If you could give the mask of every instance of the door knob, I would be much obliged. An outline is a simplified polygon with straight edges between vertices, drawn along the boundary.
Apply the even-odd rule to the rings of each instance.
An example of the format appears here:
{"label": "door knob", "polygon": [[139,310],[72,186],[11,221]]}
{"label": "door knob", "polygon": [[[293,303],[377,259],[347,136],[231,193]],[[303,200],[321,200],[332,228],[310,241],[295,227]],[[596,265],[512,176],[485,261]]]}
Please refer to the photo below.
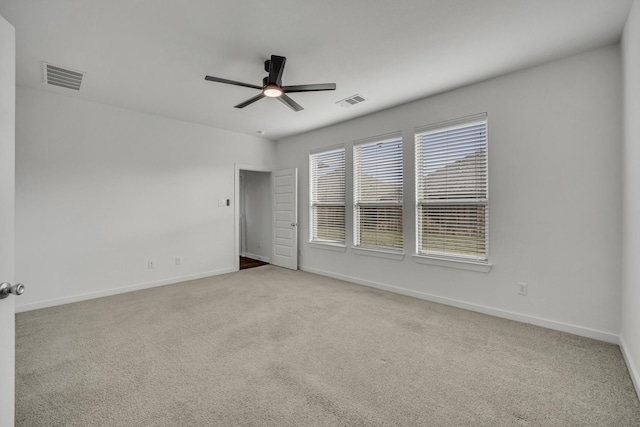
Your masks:
{"label": "door knob", "polygon": [[3,299],[7,297],[11,294],[18,296],[23,294],[25,289],[24,285],[20,283],[13,285],[7,282],[2,282],[4,283],[0,283],[0,299]]}

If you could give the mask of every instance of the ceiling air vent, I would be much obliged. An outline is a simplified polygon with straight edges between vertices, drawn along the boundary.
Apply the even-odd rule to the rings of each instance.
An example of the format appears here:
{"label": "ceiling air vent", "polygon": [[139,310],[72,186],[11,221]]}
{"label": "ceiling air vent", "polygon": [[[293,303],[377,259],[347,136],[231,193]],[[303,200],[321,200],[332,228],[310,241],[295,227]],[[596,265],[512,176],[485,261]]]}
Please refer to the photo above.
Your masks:
{"label": "ceiling air vent", "polygon": [[351,96],[340,101],[336,102],[336,104],[338,104],[342,107],[349,107],[359,103],[363,102],[367,99],[358,94],[356,94]]}
{"label": "ceiling air vent", "polygon": [[56,66],[43,62],[44,79],[45,83],[79,91],[84,74],[84,73]]}

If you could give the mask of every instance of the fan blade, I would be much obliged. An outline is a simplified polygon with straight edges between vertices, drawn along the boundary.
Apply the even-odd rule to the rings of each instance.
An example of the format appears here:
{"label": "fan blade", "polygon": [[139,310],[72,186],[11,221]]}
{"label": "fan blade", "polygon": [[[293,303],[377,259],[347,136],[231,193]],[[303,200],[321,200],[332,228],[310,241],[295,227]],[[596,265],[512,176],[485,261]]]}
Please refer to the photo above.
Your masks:
{"label": "fan blade", "polygon": [[324,83],[322,84],[313,84],[301,85],[287,86],[283,86],[282,89],[285,93],[302,92],[325,91],[336,90],[336,83]]}
{"label": "fan blade", "polygon": [[243,108],[265,97],[266,96],[262,93],[260,93],[260,94],[245,101],[233,107],[236,108]]}
{"label": "fan blade", "polygon": [[246,83],[231,80],[215,77],[210,76],[206,75],[205,80],[222,83],[234,85],[262,90],[262,87]]}
{"label": "fan blade", "polygon": [[286,61],[286,58],[280,56],[272,55],[270,62],[270,67],[268,79],[268,84],[274,84],[278,86],[282,86],[282,76]]}
{"label": "fan blade", "polygon": [[298,104],[289,97],[284,94],[276,98],[286,105],[295,111],[300,111],[304,109],[303,107]]}

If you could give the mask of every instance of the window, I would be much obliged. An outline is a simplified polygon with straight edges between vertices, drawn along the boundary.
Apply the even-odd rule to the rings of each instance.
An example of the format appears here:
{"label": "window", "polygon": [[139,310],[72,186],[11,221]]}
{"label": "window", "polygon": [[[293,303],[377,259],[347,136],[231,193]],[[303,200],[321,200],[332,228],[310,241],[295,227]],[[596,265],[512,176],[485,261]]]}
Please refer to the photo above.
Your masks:
{"label": "window", "polygon": [[417,129],[415,137],[416,159],[416,184],[417,254],[423,255],[480,262],[488,262],[488,211],[487,120],[486,113],[462,119]]}
{"label": "window", "polygon": [[355,142],[354,147],[354,241],[355,247],[401,252],[403,248],[403,166],[402,137],[400,132],[393,134]]}
{"label": "window", "polygon": [[345,244],[345,148],[340,147],[310,154],[310,241],[320,243]]}

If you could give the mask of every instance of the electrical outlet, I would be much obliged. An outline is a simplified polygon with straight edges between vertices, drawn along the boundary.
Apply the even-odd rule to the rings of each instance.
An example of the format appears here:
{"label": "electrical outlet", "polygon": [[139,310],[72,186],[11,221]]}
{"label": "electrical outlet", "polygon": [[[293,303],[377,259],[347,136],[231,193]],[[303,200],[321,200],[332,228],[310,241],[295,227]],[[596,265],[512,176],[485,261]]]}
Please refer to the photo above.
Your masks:
{"label": "electrical outlet", "polygon": [[153,269],[154,267],[154,262],[152,261],[148,261],[148,269]]}
{"label": "electrical outlet", "polygon": [[182,264],[181,259],[180,257],[176,257],[175,259],[175,263],[177,266],[181,266]]}
{"label": "electrical outlet", "polygon": [[525,283],[520,283],[518,284],[519,288],[518,294],[521,295],[526,296],[528,292],[528,285]]}

